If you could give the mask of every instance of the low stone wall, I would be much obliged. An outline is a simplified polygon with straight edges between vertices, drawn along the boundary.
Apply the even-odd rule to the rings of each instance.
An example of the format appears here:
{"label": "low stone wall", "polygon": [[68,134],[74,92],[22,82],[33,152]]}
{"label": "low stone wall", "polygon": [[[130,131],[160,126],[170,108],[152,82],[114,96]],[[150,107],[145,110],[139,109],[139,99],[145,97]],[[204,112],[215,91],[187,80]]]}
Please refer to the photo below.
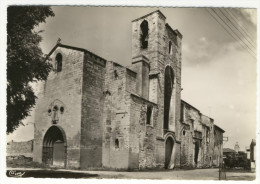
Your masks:
{"label": "low stone wall", "polygon": [[33,140],[29,140],[31,141],[19,142],[11,142],[7,143],[7,149],[6,147],[7,155],[8,156],[17,156],[22,155],[26,157],[32,157],[33,155]]}

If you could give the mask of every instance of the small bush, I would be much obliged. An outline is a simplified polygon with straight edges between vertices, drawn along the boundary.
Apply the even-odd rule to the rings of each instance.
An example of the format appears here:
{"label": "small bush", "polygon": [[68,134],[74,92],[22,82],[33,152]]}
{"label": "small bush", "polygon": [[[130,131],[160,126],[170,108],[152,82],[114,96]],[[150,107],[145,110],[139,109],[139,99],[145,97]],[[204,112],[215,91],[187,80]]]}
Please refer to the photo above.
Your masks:
{"label": "small bush", "polygon": [[236,156],[237,155],[231,156],[233,155],[227,155],[227,156],[224,160],[226,169],[227,168],[242,168],[246,170],[250,170],[251,168],[250,160],[244,157]]}

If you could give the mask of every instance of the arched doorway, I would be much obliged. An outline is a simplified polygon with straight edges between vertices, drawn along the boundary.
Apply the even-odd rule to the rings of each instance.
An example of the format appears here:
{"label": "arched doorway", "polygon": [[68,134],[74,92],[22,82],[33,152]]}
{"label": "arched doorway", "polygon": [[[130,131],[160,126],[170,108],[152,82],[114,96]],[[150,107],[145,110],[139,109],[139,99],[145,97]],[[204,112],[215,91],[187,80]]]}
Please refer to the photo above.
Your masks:
{"label": "arched doorway", "polygon": [[65,133],[61,127],[57,126],[53,126],[49,128],[45,134],[43,142],[43,150],[42,159],[43,163],[51,166],[66,167],[66,154],[67,148],[66,150],[67,145],[66,142],[66,138]]}
{"label": "arched doorway", "polygon": [[200,146],[199,141],[196,141],[195,144],[195,148],[194,161],[197,166],[198,161],[199,149]]}
{"label": "arched doorway", "polygon": [[173,148],[174,142],[172,138],[173,137],[169,137],[166,139],[165,146],[165,168],[168,169],[169,167],[169,166],[171,159],[172,152]]}

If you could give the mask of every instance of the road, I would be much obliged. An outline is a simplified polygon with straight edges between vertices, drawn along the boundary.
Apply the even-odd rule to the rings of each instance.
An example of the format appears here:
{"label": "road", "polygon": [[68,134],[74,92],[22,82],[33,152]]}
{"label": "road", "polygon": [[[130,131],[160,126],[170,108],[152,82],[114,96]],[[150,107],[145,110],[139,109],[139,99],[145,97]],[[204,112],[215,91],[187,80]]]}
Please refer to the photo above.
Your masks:
{"label": "road", "polygon": [[[219,180],[219,174],[218,169],[206,169],[184,170],[175,170],[153,171],[141,171],[137,172],[137,171],[133,172],[119,171],[88,171],[72,170],[68,170],[60,169],[56,170],[32,169],[27,169],[18,168],[14,169],[7,169],[7,176],[12,177],[27,177],[44,178],[48,177],[49,178],[96,178],[100,179],[102,178],[106,179],[110,178],[123,179],[162,179],[185,180]],[[255,173],[242,173],[226,172],[227,180],[255,180]]]}
{"label": "road", "polygon": [[256,176],[256,174],[254,173],[242,173],[230,172],[226,172],[227,180],[243,180],[250,181],[255,180]]}

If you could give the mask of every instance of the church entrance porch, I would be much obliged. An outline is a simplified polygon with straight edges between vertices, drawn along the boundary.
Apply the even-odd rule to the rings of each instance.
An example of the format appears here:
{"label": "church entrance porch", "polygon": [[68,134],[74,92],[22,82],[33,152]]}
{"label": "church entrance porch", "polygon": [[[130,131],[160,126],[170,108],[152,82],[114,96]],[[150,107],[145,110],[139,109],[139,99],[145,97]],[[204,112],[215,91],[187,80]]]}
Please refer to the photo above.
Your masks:
{"label": "church entrance porch", "polygon": [[47,165],[51,166],[62,167],[62,168],[66,167],[66,158],[67,146],[65,133],[61,127],[57,126],[53,125],[55,126],[50,127],[45,134],[43,142],[43,147],[42,162]]}

